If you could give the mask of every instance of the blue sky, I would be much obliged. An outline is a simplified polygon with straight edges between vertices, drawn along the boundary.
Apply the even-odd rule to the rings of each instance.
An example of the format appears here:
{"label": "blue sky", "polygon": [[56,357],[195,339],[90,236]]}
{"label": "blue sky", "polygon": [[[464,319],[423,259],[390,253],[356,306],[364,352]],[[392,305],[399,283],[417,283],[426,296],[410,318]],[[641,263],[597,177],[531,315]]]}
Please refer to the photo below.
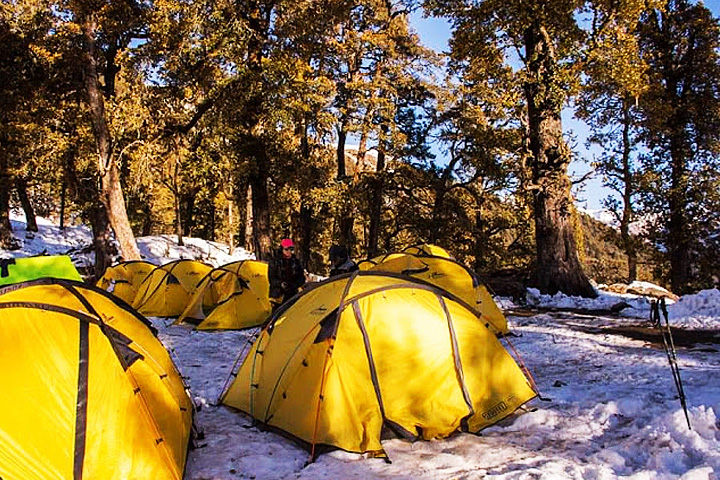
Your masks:
{"label": "blue sky", "polygon": [[[571,163],[569,170],[572,179],[579,178],[591,169],[587,162],[592,161],[594,156],[601,152],[598,148],[587,149],[584,144],[589,132],[587,125],[582,121],[575,118],[572,109],[566,108],[563,114],[563,127],[566,135],[573,137],[576,145],[575,150],[577,155],[585,160],[578,160]],[[421,13],[416,12],[411,17],[411,23],[419,35],[424,45],[440,52],[448,51],[448,43],[451,33],[451,26],[446,20],[435,18],[424,18]],[[601,178],[593,178],[584,184],[582,189],[575,188],[574,193],[579,203],[586,208],[592,210],[602,209],[602,200],[614,192],[603,186]],[[716,18],[720,17],[720,0],[706,0],[705,4],[713,13]]]}

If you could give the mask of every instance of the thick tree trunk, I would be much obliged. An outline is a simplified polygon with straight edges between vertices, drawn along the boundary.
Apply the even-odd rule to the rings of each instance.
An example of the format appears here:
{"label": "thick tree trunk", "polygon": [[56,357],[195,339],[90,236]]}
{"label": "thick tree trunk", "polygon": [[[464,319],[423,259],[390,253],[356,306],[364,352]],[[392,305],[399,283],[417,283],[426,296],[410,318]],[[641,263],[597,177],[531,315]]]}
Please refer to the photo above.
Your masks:
{"label": "thick tree trunk", "polygon": [[141,256],[138,248],[130,225],[125,206],[125,200],[120,181],[118,168],[111,161],[111,166],[102,179],[102,193],[103,203],[108,212],[109,223],[112,227],[115,237],[120,246],[122,254],[124,260],[140,260]]}
{"label": "thick tree trunk", "polygon": [[107,211],[107,217],[122,251],[124,260],[137,260],[141,258],[127,215],[118,166],[112,157],[112,144],[111,135],[106,121],[104,100],[98,84],[98,71],[95,38],[97,27],[96,22],[92,15],[88,15],[82,23],[85,42],[85,85],[98,155],[98,168],[101,179],[101,193],[100,197]]}
{"label": "thick tree trunk", "polygon": [[254,94],[246,101],[246,108],[241,119],[246,133],[244,149],[245,157],[251,161],[251,169],[248,181],[252,192],[252,244],[257,260],[268,260],[272,253],[270,204],[268,186],[270,175],[270,161],[264,139],[265,93],[268,88],[265,78],[263,62],[265,46],[268,40],[271,16],[275,3],[266,4],[255,0],[251,0],[246,6],[244,13],[251,35],[247,48],[248,53],[246,64],[255,84],[253,88]]}
{"label": "thick tree trunk", "polygon": [[530,79],[525,85],[525,94],[528,105],[528,115],[534,195],[534,212],[536,231],[537,262],[535,283],[541,292],[551,294],[561,291],[566,294],[587,297],[597,297],[596,292],[583,272],[578,255],[572,216],[573,206],[571,196],[571,186],[567,171],[570,160],[570,152],[562,137],[561,110],[565,98],[554,91],[560,87],[555,70],[557,66],[551,41],[542,27],[536,24],[526,30],[525,39],[528,72]]}
{"label": "thick tree trunk", "polygon": [[26,221],[26,230],[36,232],[38,231],[35,212],[27,192],[27,183],[25,179],[20,177],[15,177],[15,187],[25,215]]}
{"label": "thick tree trunk", "polygon": [[95,256],[94,271],[94,276],[93,283],[103,275],[106,269],[112,263],[111,251],[112,251],[110,234],[109,221],[106,209],[100,204],[93,208],[91,213],[92,219],[93,244]]}

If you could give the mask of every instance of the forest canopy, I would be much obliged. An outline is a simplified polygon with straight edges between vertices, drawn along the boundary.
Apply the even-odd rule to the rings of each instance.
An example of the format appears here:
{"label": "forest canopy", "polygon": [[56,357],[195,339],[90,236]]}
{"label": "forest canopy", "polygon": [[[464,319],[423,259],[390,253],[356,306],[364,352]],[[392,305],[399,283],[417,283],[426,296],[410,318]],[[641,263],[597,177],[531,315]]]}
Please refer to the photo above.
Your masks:
{"label": "forest canopy", "polygon": [[[11,0],[0,3],[0,247],[12,251],[15,242],[9,219],[11,209],[24,210],[30,231],[36,215],[50,216],[65,224],[75,218],[92,226],[97,276],[116,259],[140,258],[134,236],[168,233],[218,240],[250,249],[260,259],[268,259],[283,236],[295,239],[300,257],[310,271],[324,272],[330,244],[345,244],[355,258],[368,258],[421,242],[441,245],[485,278],[517,277],[544,292],[594,296],[590,279],[599,282],[654,280],[680,293],[718,286],[720,234],[720,26],[703,2],[668,0],[614,2],[602,0],[453,0],[385,0],[93,1]],[[616,217],[617,229],[604,228],[588,220],[576,209],[568,167],[592,145],[602,153],[592,160],[594,169],[614,193],[604,205]],[[452,27],[448,52],[438,53],[424,46],[410,23],[411,14],[443,17]],[[589,145],[573,145],[561,120],[566,108],[590,126]]]}

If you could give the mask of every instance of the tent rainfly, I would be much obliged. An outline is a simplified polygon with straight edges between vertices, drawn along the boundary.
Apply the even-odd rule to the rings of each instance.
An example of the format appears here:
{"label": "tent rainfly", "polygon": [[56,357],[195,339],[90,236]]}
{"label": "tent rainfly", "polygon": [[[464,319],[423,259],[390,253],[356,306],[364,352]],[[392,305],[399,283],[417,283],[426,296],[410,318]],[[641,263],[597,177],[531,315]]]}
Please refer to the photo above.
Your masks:
{"label": "tent rainfly", "polygon": [[416,244],[403,249],[402,253],[405,253],[417,256],[428,256],[443,257],[451,259],[455,258],[445,249],[436,245],[430,244]]}
{"label": "tent rainfly", "polygon": [[142,282],[134,299],[132,306],[142,314],[146,316],[171,317],[176,317],[182,314],[190,300],[197,284],[213,268],[207,264],[194,260],[182,259],[173,261],[153,269]]}
{"label": "tent rainfly", "polygon": [[196,287],[192,298],[183,312],[175,323],[183,322],[198,323],[197,330],[225,329],[242,329],[258,326],[268,319],[271,312],[271,305],[269,299],[268,265],[266,262],[251,260],[241,260],[216,268],[206,274]]}
{"label": "tent rainfly", "polygon": [[192,425],[193,407],[185,386],[169,355],[146,320],[125,304],[98,288],[67,280],[43,279],[0,288],[0,440],[0,479],[182,479]]}
{"label": "tent rainfly", "polygon": [[509,330],[506,318],[493,299],[491,294],[472,271],[449,256],[437,256],[425,254],[412,255],[405,253],[391,253],[360,262],[358,267],[362,270],[367,270],[399,273],[434,284],[456,295],[481,313],[483,318],[497,334],[508,334]]}
{"label": "tent rainfly", "polygon": [[220,398],[221,403],[248,413],[261,425],[285,431],[309,448],[313,460],[322,446],[387,457],[380,442],[381,430],[386,427],[407,439],[433,439],[445,437],[456,431],[476,432],[508,416],[536,394],[525,374],[476,311],[459,298],[432,284],[393,273],[360,271],[334,277],[307,289],[281,307],[265,325],[237,371],[233,371]]}
{"label": "tent rainfly", "polygon": [[107,268],[102,277],[97,281],[96,286],[111,293],[129,304],[132,304],[143,281],[151,272],[157,266],[149,262],[140,260],[122,262]]}

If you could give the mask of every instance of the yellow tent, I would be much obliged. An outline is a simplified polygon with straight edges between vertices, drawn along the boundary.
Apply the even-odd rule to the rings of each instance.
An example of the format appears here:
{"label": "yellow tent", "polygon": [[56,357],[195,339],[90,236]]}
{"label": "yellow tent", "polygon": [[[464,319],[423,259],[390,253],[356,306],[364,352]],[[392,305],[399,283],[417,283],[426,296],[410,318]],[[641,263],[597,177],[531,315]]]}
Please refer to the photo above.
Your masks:
{"label": "yellow tent", "polygon": [[417,256],[405,253],[392,253],[359,263],[360,270],[367,270],[400,273],[432,283],[458,296],[482,314],[483,319],[487,321],[496,333],[509,334],[507,320],[487,289],[470,269],[459,263],[451,257],[424,255]]}
{"label": "yellow tent", "polygon": [[102,277],[97,281],[96,286],[111,293],[129,304],[132,304],[137,294],[139,287],[144,280],[156,266],[148,261],[125,261],[107,268]]}
{"label": "yellow tent", "polygon": [[145,316],[176,317],[182,314],[190,300],[197,284],[213,267],[198,261],[184,259],[170,262],[152,270],[140,285],[132,306]]}
{"label": "yellow tent", "polygon": [[43,279],[0,289],[0,441],[0,479],[182,479],[192,424],[192,404],[182,380],[169,355],[144,318],[109,294],[95,287],[65,280]]}
{"label": "yellow tent", "polygon": [[476,432],[507,416],[536,395],[525,375],[500,343],[495,335],[461,299],[435,286],[406,276],[380,272],[360,271],[338,276],[310,287],[278,310],[263,329],[220,399],[222,403],[247,413],[263,425],[284,430],[311,448],[311,458],[315,456],[317,446],[331,446],[354,452],[370,452],[376,455],[385,455],[379,437],[384,426],[409,439],[430,439],[446,437],[456,430]]}
{"label": "yellow tent", "polygon": [[219,329],[242,329],[260,325],[269,317],[272,308],[269,299],[268,266],[266,262],[251,260],[241,260],[213,269],[198,284],[192,298],[182,314],[175,323],[186,321],[194,323],[200,322],[197,328],[202,330]]}
{"label": "yellow tent", "polygon": [[436,245],[430,244],[418,244],[407,247],[403,249],[403,253],[407,253],[412,255],[421,256],[435,256],[448,258],[453,259],[454,257],[445,249]]}

